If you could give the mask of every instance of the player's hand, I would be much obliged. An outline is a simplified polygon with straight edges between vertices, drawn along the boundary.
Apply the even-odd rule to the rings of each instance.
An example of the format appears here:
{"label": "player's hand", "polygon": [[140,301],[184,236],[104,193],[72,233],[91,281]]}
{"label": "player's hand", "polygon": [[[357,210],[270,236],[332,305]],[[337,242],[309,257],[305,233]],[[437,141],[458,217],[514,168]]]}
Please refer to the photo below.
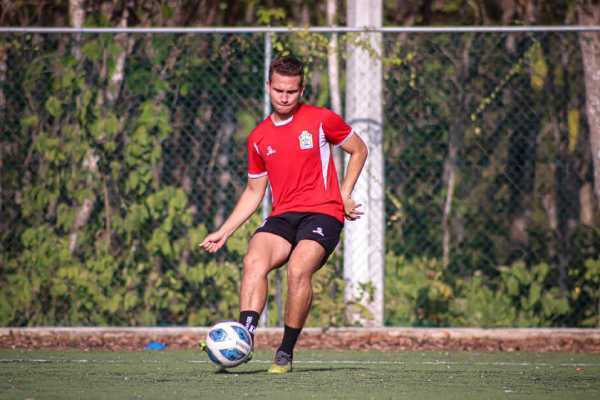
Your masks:
{"label": "player's hand", "polygon": [[229,236],[228,234],[218,231],[205,236],[207,237],[201,242],[199,246],[203,248],[206,251],[210,253],[214,253],[218,251],[224,245],[227,240]]}
{"label": "player's hand", "polygon": [[358,219],[365,213],[359,209],[363,206],[357,203],[350,197],[343,197],[343,200],[345,217],[348,221],[353,221]]}

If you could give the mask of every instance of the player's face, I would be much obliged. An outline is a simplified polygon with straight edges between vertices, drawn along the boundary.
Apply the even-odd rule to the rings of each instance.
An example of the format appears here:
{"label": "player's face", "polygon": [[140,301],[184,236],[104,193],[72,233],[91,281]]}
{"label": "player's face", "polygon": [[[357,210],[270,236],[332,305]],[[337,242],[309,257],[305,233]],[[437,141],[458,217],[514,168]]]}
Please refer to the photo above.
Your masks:
{"label": "player's face", "polygon": [[267,83],[271,101],[275,113],[282,117],[287,116],[292,113],[298,104],[304,88],[301,85],[301,76],[289,76],[281,75],[275,72],[271,77],[271,81]]}

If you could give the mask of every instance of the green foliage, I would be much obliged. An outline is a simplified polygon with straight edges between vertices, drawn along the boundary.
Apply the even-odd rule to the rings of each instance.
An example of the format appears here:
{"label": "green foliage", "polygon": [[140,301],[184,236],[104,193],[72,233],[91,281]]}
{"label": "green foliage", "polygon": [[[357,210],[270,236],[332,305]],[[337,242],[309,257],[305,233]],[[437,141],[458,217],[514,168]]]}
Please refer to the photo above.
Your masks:
{"label": "green foliage", "polygon": [[286,11],[282,8],[271,8],[259,7],[257,14],[257,22],[261,25],[272,25],[285,20],[286,16]]}
{"label": "green foliage", "polygon": [[385,288],[385,319],[387,325],[436,326],[448,324],[448,306],[454,296],[453,289],[444,279],[444,270],[440,260],[421,258],[408,261],[405,257],[388,253],[386,259]]}
{"label": "green foliage", "polygon": [[[2,42],[10,64],[2,87],[8,104],[2,146],[2,218],[0,265],[0,325],[98,325],[205,324],[236,316],[242,263],[249,238],[260,221],[258,213],[228,241],[226,249],[212,257],[198,250],[198,243],[231,209],[245,181],[245,137],[262,115],[262,35],[129,35],[127,45],[114,35],[82,35],[80,41],[59,36],[15,35]],[[409,35],[400,40],[385,33],[381,55],[360,34],[339,35],[340,65],[350,42],[382,60],[384,77],[384,135],[386,206],[386,323],[419,326],[600,326],[600,279],[598,231],[566,228],[577,224],[578,188],[556,182],[589,182],[587,135],[579,55],[562,42],[526,35]],[[307,102],[328,106],[327,46],[330,36],[305,32],[272,35],[275,56],[292,52],[307,61]],[[340,255],[336,255],[314,277],[315,297],[309,325],[343,326],[348,308],[361,308],[356,300],[345,301]],[[451,140],[459,141],[458,178],[448,228],[451,232],[450,265],[442,267],[442,220],[447,191],[447,161]],[[530,214],[527,245],[518,248],[511,238],[511,225],[520,209]],[[259,16],[264,24],[286,24],[290,7],[259,10]],[[555,229],[548,219],[551,196],[563,202],[556,206],[565,213]],[[458,2],[444,2],[443,13],[458,13]],[[106,17],[90,17],[88,24],[112,25]],[[161,18],[172,18],[174,11],[168,6],[160,7]],[[578,175],[559,177],[562,166]],[[553,104],[538,101],[547,90]],[[372,295],[373,285],[364,284],[364,295]],[[218,167],[228,169],[221,183]],[[535,160],[535,168],[525,169],[527,160]],[[527,142],[540,147],[527,153]],[[122,55],[126,58],[123,71],[118,71]],[[346,79],[341,68],[340,87]],[[536,179],[524,185],[527,175]]]}
{"label": "green foliage", "polygon": [[417,259],[409,260],[388,253],[386,266],[385,309],[386,325],[436,326],[523,327],[538,327],[555,326],[573,311],[572,305],[581,296],[590,296],[590,300],[580,306],[587,310],[587,315],[591,317],[584,325],[597,325],[597,316],[595,308],[598,304],[598,290],[600,279],[599,261],[590,259],[585,262],[585,271],[575,289],[570,294],[556,285],[551,267],[545,263],[529,266],[521,262],[499,268],[499,274],[494,278],[487,277],[479,270],[471,277],[463,279],[453,276],[443,269],[440,260]]}
{"label": "green foliage", "polygon": [[[129,58],[126,64],[134,73],[124,74],[123,88],[144,96],[136,103],[118,95],[120,88],[112,85],[123,49],[112,35],[85,36],[80,44],[81,60],[76,63],[72,52],[75,41],[66,46],[48,40],[43,51],[23,45],[29,37],[15,37],[9,51],[31,51],[21,58],[11,58],[16,63],[11,69],[13,83],[29,101],[16,120],[19,130],[31,141],[20,141],[18,136],[9,138],[22,147],[14,155],[29,154],[28,159],[9,159],[16,171],[5,188],[18,188],[20,219],[15,220],[14,229],[2,235],[2,269],[0,273],[0,325],[107,325],[208,324],[226,316],[233,319],[237,312],[241,262],[249,232],[258,225],[256,218],[231,239],[227,260],[214,260],[199,250],[198,244],[207,233],[207,226],[197,216],[198,204],[193,204],[190,190],[184,190],[181,184],[169,185],[164,177],[171,178],[169,167],[176,155],[165,153],[171,140],[180,138],[173,128],[173,112],[181,112],[165,94],[164,64],[173,54],[175,36],[155,37],[146,48],[149,64],[143,59]],[[170,78],[175,84],[179,81],[203,82],[194,78],[197,54],[183,56],[181,71]],[[204,90],[197,85],[182,92]]]}
{"label": "green foliage", "polygon": [[462,296],[456,299],[451,305],[452,319],[455,324],[459,326],[498,327],[502,327],[513,326],[517,317],[517,313],[509,297],[504,293],[498,291],[492,287],[488,287],[481,273],[476,273],[473,278],[461,283]]}
{"label": "green foliage", "polygon": [[579,311],[577,317],[583,321],[580,321],[581,326],[594,327],[600,327],[600,259],[587,259],[582,267],[573,267],[569,269],[569,276],[573,282],[570,295],[571,308]]}
{"label": "green foliage", "polygon": [[488,327],[509,326],[519,327],[546,326],[552,325],[569,311],[568,296],[557,287],[550,285],[550,267],[544,263],[528,267],[521,261],[509,267],[499,267],[500,274],[499,278],[491,282],[484,283],[480,272],[473,279],[460,283],[462,298],[454,304],[453,310],[459,324]]}

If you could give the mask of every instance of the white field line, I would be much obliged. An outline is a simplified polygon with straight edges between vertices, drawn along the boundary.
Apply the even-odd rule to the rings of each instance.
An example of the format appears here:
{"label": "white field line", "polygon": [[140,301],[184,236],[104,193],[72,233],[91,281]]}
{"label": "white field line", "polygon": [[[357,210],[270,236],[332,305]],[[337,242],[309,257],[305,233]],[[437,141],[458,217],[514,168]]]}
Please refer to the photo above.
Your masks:
{"label": "white field line", "polygon": [[[600,367],[600,363],[560,363],[554,364],[550,363],[528,362],[456,362],[439,360],[418,362],[394,361],[353,360],[297,360],[293,364],[312,364],[325,365],[330,364],[353,365],[434,365],[461,366],[495,366],[548,368],[559,367]],[[61,363],[118,364],[128,364],[121,360],[56,359],[0,359],[0,364],[21,363],[57,364]],[[209,360],[189,360],[183,362],[195,364],[210,364]],[[160,360],[141,360],[142,363],[149,364],[157,364],[165,362]],[[250,363],[268,364],[272,363],[272,360],[258,360],[254,359]]]}

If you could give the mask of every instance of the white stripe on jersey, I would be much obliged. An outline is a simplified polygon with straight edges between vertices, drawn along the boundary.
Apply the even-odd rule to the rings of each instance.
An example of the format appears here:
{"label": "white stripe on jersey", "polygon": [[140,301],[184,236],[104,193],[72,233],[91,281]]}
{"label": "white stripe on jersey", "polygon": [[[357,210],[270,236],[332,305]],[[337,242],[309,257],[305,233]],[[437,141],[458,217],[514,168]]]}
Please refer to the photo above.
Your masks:
{"label": "white stripe on jersey", "polygon": [[271,117],[271,122],[276,126],[282,126],[287,124],[291,122],[292,121],[294,116],[293,115],[288,118],[288,119],[280,121],[274,121]]}
{"label": "white stripe on jersey", "polygon": [[354,129],[352,129],[344,139],[339,143],[334,146],[337,147],[341,146],[349,140],[351,136],[355,133]]}
{"label": "white stripe on jersey", "polygon": [[262,177],[267,175],[267,173],[266,171],[261,173],[256,174],[248,173],[248,177],[252,179],[254,179]]}
{"label": "white stripe on jersey", "polygon": [[319,127],[319,139],[320,155],[323,180],[325,190],[327,190],[327,185],[328,169],[330,158],[331,150],[330,145],[325,136],[322,122]]}

